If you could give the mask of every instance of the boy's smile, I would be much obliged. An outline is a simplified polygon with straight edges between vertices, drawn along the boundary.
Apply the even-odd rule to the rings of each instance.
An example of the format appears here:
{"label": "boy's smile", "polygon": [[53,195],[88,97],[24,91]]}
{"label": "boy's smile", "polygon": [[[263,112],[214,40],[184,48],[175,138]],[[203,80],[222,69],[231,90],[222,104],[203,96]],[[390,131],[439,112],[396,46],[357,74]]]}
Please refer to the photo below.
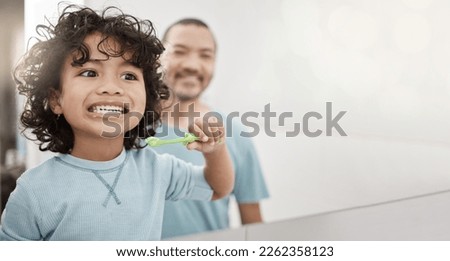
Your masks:
{"label": "boy's smile", "polygon": [[123,114],[127,113],[127,110],[125,106],[121,104],[111,103],[113,104],[95,104],[89,107],[88,110],[90,112],[102,114],[108,113],[112,113]]}
{"label": "boy's smile", "polygon": [[142,69],[135,66],[122,57],[108,56],[98,50],[114,50],[118,47],[116,42],[110,38],[99,45],[103,37],[100,33],[93,33],[85,38],[84,43],[88,47],[90,57],[86,63],[80,65],[73,63],[74,55],[77,59],[77,53],[68,56],[64,64],[61,73],[61,92],[57,100],[56,106],[52,106],[55,113],[62,114],[70,125],[74,133],[76,143],[78,139],[119,138],[123,140],[124,133],[137,126],[145,110],[146,100],[146,93]]}

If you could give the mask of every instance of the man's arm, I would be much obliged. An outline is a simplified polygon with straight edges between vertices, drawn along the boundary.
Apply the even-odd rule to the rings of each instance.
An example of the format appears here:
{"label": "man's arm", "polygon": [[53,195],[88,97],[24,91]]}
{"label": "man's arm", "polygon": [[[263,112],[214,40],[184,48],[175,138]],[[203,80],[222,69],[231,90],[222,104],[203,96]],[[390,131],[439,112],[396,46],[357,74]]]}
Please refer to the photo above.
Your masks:
{"label": "man's arm", "polygon": [[240,215],[242,225],[254,223],[259,223],[263,222],[261,213],[260,208],[260,204],[258,203],[240,203],[238,204]]}

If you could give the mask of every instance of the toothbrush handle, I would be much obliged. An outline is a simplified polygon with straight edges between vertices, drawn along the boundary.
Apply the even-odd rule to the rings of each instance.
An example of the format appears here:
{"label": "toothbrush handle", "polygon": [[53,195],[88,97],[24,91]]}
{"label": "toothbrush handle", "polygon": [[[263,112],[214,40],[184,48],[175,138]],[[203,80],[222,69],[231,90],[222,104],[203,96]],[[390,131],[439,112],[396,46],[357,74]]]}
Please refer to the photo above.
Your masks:
{"label": "toothbrush handle", "polygon": [[146,141],[148,145],[152,147],[156,147],[169,144],[181,143],[184,145],[186,145],[199,139],[195,136],[196,135],[190,133],[186,133],[184,137],[166,140],[161,139],[153,137],[147,138]]}
{"label": "toothbrush handle", "polygon": [[185,141],[185,138],[175,138],[177,139],[165,140],[160,140],[160,145],[173,144],[177,143],[181,143]]}

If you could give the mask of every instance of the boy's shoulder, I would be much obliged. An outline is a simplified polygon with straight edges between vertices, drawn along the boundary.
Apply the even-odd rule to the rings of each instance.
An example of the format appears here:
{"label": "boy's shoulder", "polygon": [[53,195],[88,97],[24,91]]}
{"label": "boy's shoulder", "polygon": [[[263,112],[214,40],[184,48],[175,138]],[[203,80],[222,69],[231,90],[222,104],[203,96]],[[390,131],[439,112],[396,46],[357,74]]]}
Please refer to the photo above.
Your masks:
{"label": "boy's shoulder", "polygon": [[23,175],[29,175],[29,173],[44,173],[48,170],[54,169],[56,164],[58,164],[57,161],[58,156],[52,156],[52,157],[46,160],[34,167],[30,168],[25,171]]}
{"label": "boy's shoulder", "polygon": [[55,173],[55,169],[57,169],[59,164],[57,161],[57,156],[53,156],[36,166],[28,169],[24,171],[17,181],[19,183],[25,184],[44,183],[47,181],[45,180],[50,180],[54,177],[52,177],[53,173]]}

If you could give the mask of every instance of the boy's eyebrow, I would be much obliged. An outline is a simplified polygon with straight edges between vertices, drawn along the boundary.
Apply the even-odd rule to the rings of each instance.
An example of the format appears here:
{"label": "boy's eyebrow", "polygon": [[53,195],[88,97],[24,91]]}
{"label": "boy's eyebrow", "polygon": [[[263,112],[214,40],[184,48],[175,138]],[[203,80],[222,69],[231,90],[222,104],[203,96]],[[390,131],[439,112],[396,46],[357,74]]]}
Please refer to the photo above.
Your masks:
{"label": "boy's eyebrow", "polygon": [[100,63],[107,60],[108,59],[89,59],[85,62],[88,63],[102,64]]}
{"label": "boy's eyebrow", "polygon": [[82,63],[75,62],[75,60],[72,62],[72,66],[77,67],[82,67],[84,64],[89,63],[97,64],[101,64],[102,61],[106,61],[106,59],[88,59],[86,62]]}
{"label": "boy's eyebrow", "polygon": [[[104,62],[108,60],[109,59],[88,59],[84,64],[89,63],[91,63],[101,65],[103,61]],[[132,66],[138,68],[140,68],[137,65],[128,60],[124,59],[123,60],[120,65],[125,65]],[[76,63],[72,63],[73,66],[83,66],[83,64],[80,64]]]}

